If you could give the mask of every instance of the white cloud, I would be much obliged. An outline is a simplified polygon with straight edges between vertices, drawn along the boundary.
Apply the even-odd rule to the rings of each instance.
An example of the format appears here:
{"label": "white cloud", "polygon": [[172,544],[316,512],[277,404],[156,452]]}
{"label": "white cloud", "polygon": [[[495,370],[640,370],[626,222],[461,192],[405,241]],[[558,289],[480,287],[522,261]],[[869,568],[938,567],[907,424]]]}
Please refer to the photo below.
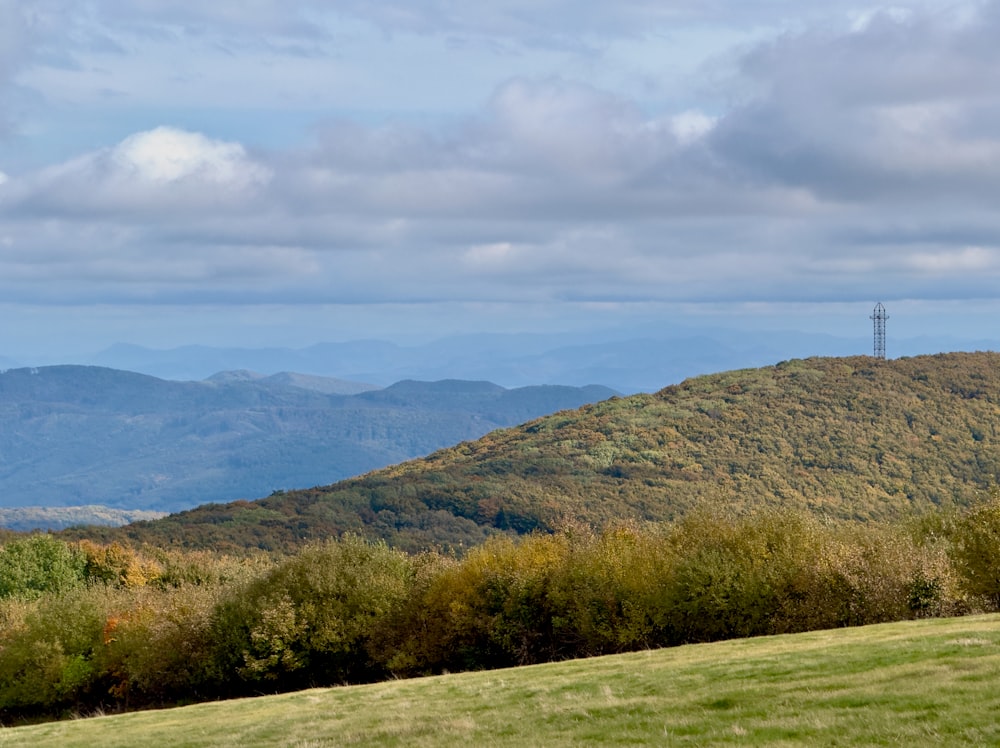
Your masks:
{"label": "white cloud", "polygon": [[1000,73],[1000,51],[992,41],[1000,31],[1000,3],[984,3],[973,20],[937,12],[897,14],[879,13],[854,31],[813,30],[786,35],[743,56],[742,72],[757,85],[743,103],[722,116],[709,137],[719,155],[742,169],[753,181],[779,183],[808,189],[823,200],[871,203],[874,199],[899,200],[906,199],[981,200],[1000,185],[1000,172],[993,165],[1000,154],[1000,95],[987,83]]}
{"label": "white cloud", "polygon": [[268,170],[251,162],[241,144],[212,140],[200,134],[162,126],[150,131],[138,133],[127,138],[111,151],[110,158],[123,176],[159,183],[168,183],[187,178],[193,178],[214,185],[240,189],[252,184],[266,182],[270,175]]}
{"label": "white cloud", "polygon": [[681,144],[688,145],[702,138],[710,132],[716,125],[718,118],[697,110],[687,110],[671,117],[671,127],[675,136]]}
{"label": "white cloud", "polygon": [[554,185],[571,179],[570,188],[620,186],[622,182],[648,169],[657,162],[670,157],[677,149],[679,139],[672,120],[644,114],[636,102],[615,94],[571,81],[556,78],[536,79],[517,78],[505,82],[494,92],[483,118],[483,127],[470,135],[477,140],[468,144],[468,151],[484,157],[482,165],[499,166],[521,173],[532,172],[539,179]]}
{"label": "white cloud", "polygon": [[130,135],[116,146],[85,154],[14,180],[9,211],[22,209],[56,217],[96,217],[144,215],[169,216],[182,210],[187,217],[207,212],[250,210],[250,204],[273,176],[268,168],[251,157],[241,144],[210,139],[202,134],[163,127]]}
{"label": "white cloud", "polygon": [[497,268],[502,268],[517,260],[518,249],[509,242],[496,242],[488,244],[476,245],[466,250],[463,256],[463,261],[471,268],[475,270],[484,270],[488,271]]}
{"label": "white cloud", "polygon": [[968,247],[957,250],[942,251],[931,253],[918,253],[911,255],[907,258],[906,264],[914,269],[923,273],[938,275],[973,272],[977,273],[1000,270],[1000,253],[995,249],[980,247]]}

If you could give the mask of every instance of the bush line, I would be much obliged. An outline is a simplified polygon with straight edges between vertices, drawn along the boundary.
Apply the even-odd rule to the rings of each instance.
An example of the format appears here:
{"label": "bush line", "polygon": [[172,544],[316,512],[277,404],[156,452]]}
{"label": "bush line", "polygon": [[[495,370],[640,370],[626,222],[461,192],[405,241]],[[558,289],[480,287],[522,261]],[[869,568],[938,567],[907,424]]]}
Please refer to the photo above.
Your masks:
{"label": "bush line", "polygon": [[940,513],[897,524],[830,523],[807,514],[772,511],[741,517],[698,511],[671,525],[618,524],[598,532],[581,525],[521,538],[496,537],[458,557],[440,553],[409,554],[353,535],[312,545],[292,556],[240,558],[60,540],[46,534],[17,538],[0,547],[0,721],[6,724],[84,714],[164,706],[337,684],[520,665],[738,637],[794,632],[1000,609],[1000,498],[996,496],[961,514]]}

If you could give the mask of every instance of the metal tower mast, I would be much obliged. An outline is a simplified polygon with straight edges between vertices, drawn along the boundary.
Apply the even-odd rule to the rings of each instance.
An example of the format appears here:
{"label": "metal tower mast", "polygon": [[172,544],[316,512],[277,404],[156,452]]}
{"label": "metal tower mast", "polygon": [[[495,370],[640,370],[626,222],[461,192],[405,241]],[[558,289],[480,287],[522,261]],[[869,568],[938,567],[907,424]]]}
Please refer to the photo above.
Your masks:
{"label": "metal tower mast", "polygon": [[877,303],[870,318],[874,323],[874,352],[873,354],[876,359],[886,359],[885,346],[885,322],[889,318],[882,303]]}

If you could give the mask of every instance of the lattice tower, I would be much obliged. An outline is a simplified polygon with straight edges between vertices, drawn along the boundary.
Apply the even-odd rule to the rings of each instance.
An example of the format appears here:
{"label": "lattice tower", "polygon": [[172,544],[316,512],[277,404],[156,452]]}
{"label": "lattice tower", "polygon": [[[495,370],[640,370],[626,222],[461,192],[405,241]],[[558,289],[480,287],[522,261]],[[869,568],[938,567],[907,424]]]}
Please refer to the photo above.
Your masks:
{"label": "lattice tower", "polygon": [[886,359],[885,344],[885,322],[889,318],[882,303],[877,303],[870,318],[874,324],[874,352],[873,354],[876,359]]}

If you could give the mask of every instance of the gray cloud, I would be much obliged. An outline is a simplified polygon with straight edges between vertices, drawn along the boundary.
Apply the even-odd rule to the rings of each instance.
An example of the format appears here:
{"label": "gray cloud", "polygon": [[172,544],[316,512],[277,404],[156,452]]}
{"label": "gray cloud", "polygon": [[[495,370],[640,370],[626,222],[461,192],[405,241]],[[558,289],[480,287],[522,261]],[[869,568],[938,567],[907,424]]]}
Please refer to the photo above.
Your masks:
{"label": "gray cloud", "polygon": [[376,3],[348,0],[332,3],[321,0],[259,0],[253,3],[224,0],[199,4],[179,4],[173,0],[102,0],[93,6],[102,19],[148,29],[169,26],[198,34],[216,30],[232,38],[243,34],[309,38],[321,37],[341,19],[355,19],[370,23],[390,33],[449,34],[469,34],[516,42],[520,44],[553,43],[574,35],[588,35],[600,38],[641,36],[652,28],[683,24],[721,23],[734,26],[749,23],[774,23],[794,18],[819,17],[850,8],[854,3],[839,2],[810,4],[788,0],[749,0],[739,3],[697,0],[626,0],[612,4],[589,0],[536,0],[500,0],[483,5],[456,3],[445,0],[388,0]]}
{"label": "gray cloud", "polygon": [[0,0],[0,137],[9,136],[13,128],[14,109],[13,96],[13,79],[16,72],[36,54],[39,41],[47,36],[58,23],[63,4],[54,0],[40,0],[36,3],[27,4],[13,0]]}
{"label": "gray cloud", "polygon": [[802,187],[830,200],[867,201],[879,196],[884,199],[975,199],[998,186],[1000,143],[996,128],[1000,96],[991,82],[1000,74],[1000,53],[992,41],[1000,31],[998,5],[989,3],[972,21],[943,17],[941,13],[896,17],[886,14],[876,15],[862,29],[846,34],[808,33],[782,38],[745,56],[743,70],[765,92],[728,114],[712,137],[713,147],[728,160],[745,168],[752,178]]}
{"label": "gray cloud", "polygon": [[[1000,94],[992,88],[1000,58],[990,40],[998,38],[998,3],[988,3],[973,16],[951,17],[934,10],[869,15],[849,25],[795,28],[737,55],[737,76],[726,83],[733,104],[723,111],[694,106],[652,107],[631,95],[550,72],[510,76],[482,95],[479,110],[432,125],[344,116],[326,116],[309,144],[261,149],[196,129],[150,127],[62,162],[8,177],[0,186],[0,286],[9,297],[175,302],[432,301],[729,301],[870,299],[888,283],[897,297],[957,298],[965,294],[996,296],[1000,262],[1000,223],[991,207],[1000,183]],[[556,17],[567,17],[564,3],[498,4],[484,16],[451,4],[379,5],[373,10],[347,4],[340,11],[364,17],[396,33],[483,33],[531,41],[530,25],[557,35]],[[323,23],[309,20],[311,4],[254,3],[232,20],[237,4],[215,3],[182,12],[175,3],[97,4],[101,13],[121,12],[130,23],[170,23],[192,33],[323,38]],[[641,34],[645,26],[712,20],[714,12],[734,23],[752,10],[774,23],[795,10],[791,2],[751,3],[736,12],[722,4],[637,4],[582,5],[568,24],[574,33]]]}

